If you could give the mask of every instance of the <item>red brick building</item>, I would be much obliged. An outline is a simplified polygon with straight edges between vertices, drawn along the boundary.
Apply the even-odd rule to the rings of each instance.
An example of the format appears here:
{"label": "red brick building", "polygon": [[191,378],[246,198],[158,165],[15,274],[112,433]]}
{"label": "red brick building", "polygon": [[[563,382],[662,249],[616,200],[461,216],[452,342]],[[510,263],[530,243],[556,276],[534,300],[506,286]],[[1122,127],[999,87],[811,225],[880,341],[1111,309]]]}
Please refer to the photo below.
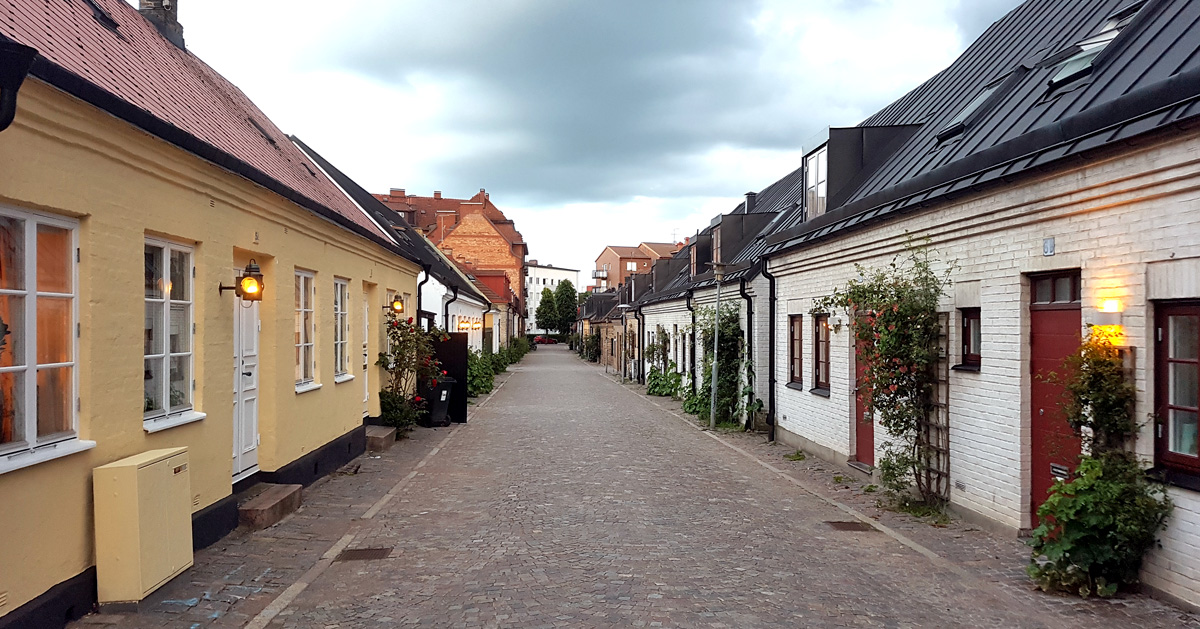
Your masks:
{"label": "red brick building", "polygon": [[[404,189],[391,189],[388,194],[376,194],[377,198],[402,215],[409,224],[419,229],[452,260],[468,263],[480,279],[494,272],[503,272],[515,301],[511,305],[517,319],[512,326],[505,325],[500,340],[506,342],[509,335],[524,329],[523,305],[525,293],[525,261],[528,254],[527,245],[515,226],[490,199],[490,195],[483,188],[469,200],[444,197],[440,191],[434,191],[432,198],[407,194]],[[505,287],[493,286],[500,295],[506,295]]]}
{"label": "red brick building", "polygon": [[656,243],[644,242],[636,246],[607,246],[597,258],[592,277],[596,280],[594,284],[600,291],[624,284],[628,276],[633,273],[648,273],[655,260],[670,256],[679,246],[669,243]]}

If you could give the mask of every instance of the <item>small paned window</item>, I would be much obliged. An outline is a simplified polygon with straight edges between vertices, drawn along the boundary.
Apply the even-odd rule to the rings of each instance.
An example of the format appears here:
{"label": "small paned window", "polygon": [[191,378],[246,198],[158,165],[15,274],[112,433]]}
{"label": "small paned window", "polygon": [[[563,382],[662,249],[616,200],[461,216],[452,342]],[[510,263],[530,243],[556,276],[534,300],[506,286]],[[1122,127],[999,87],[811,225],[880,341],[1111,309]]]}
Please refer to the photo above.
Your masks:
{"label": "small paned window", "polygon": [[334,283],[334,322],[335,376],[343,376],[349,372],[348,340],[349,332],[348,309],[349,297],[348,280],[338,278]]}
{"label": "small paned window", "polygon": [[1074,304],[1080,302],[1080,277],[1077,271],[1073,271],[1065,273],[1035,276],[1031,278],[1033,284],[1032,297],[1033,303],[1046,305],[1061,304]]}
{"label": "small paned window", "polygon": [[819,314],[813,316],[814,324],[814,344],[813,365],[814,369],[813,380],[813,385],[815,389],[829,390],[830,386],[829,379],[829,366],[830,354],[829,350],[830,328],[827,314]]}
{"label": "small paned window", "polygon": [[721,231],[719,227],[713,230],[712,235],[712,259],[713,263],[718,264],[722,263],[721,252]]}
{"label": "small paned window", "polygon": [[805,160],[805,205],[806,219],[810,220],[825,213],[827,196],[827,147],[823,147]]}
{"label": "small paned window", "polygon": [[627,271],[632,272],[636,272],[637,268],[637,262],[635,261],[631,261],[627,262]]}
{"label": "small paned window", "polygon": [[315,300],[315,277],[312,272],[296,269],[295,275],[295,382],[297,386],[313,383],[315,379],[315,314],[313,305]]}
{"label": "small paned window", "polygon": [[962,323],[962,347],[961,362],[963,366],[972,367],[979,367],[981,363],[981,310],[977,308],[965,308],[960,310]]}
{"label": "small paned window", "polygon": [[144,247],[144,280],[145,294],[144,339],[144,420],[151,420],[192,410],[193,351],[192,336],[193,317],[192,268],[192,249],[181,245],[147,238]]}
{"label": "small paned window", "polygon": [[790,369],[789,378],[791,382],[798,383],[802,383],[803,379],[802,368],[802,339],[803,315],[793,315],[789,317],[789,349]]}
{"label": "small paned window", "polygon": [[1154,375],[1156,386],[1156,452],[1159,465],[1192,474],[1200,474],[1200,302],[1187,302],[1159,306],[1157,310],[1156,333],[1158,342]]}
{"label": "small paned window", "polygon": [[9,455],[76,438],[76,282],[76,223],[27,213],[8,210],[0,212],[0,454]]}

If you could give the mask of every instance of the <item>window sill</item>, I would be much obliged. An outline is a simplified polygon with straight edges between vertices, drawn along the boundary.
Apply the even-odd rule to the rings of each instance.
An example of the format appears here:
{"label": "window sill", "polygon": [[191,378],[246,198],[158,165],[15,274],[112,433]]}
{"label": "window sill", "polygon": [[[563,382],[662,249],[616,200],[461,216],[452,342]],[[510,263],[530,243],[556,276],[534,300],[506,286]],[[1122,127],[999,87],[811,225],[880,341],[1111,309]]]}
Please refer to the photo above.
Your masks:
{"label": "window sill", "polygon": [[785,384],[786,388],[799,391],[804,391],[805,389],[802,383],[796,382],[789,382]]}
{"label": "window sill", "polygon": [[826,388],[817,387],[809,390],[810,393],[823,397],[828,398],[831,396],[830,389]]}
{"label": "window sill", "polygon": [[353,374],[347,373],[346,374],[336,375],[334,379],[335,384],[338,384],[354,380],[355,376]]}
{"label": "window sill", "polygon": [[315,382],[309,382],[307,383],[301,383],[296,385],[295,390],[295,394],[300,394],[305,393],[319,389],[322,387],[322,384]]}
{"label": "window sill", "polygon": [[206,414],[192,410],[177,414],[143,421],[143,428],[146,433],[155,433],[179,426],[202,420],[206,418]]}
{"label": "window sill", "polygon": [[1193,491],[1200,491],[1200,474],[1194,473],[1172,468],[1168,468],[1160,464],[1148,471],[1148,476],[1152,479],[1162,482],[1167,485]]}
{"label": "window sill", "polygon": [[951,367],[951,370],[956,371],[968,372],[972,372],[979,373],[981,370],[981,365],[977,364],[959,364]]}
{"label": "window sill", "polygon": [[38,447],[31,450],[26,450],[0,457],[0,474],[2,474],[92,449],[97,445],[95,441],[90,441],[75,439],[64,441]]}

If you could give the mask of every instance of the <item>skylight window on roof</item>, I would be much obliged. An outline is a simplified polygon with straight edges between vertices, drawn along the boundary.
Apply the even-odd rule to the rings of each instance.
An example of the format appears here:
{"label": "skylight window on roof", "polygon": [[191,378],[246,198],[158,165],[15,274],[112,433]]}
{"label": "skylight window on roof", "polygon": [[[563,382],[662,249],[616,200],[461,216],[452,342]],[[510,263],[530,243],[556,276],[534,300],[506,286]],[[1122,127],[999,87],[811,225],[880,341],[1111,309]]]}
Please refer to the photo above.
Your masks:
{"label": "skylight window on roof", "polygon": [[1052,89],[1087,75],[1093,70],[1092,63],[1134,18],[1144,3],[1137,3],[1120,10],[1111,16],[1096,34],[1076,44],[1077,52],[1058,64],[1058,70],[1048,84]]}
{"label": "skylight window on roof", "polygon": [[117,32],[118,24],[108,13],[93,0],[85,0],[85,3],[91,8],[94,19],[110,30]]}
{"label": "skylight window on roof", "polygon": [[947,140],[962,133],[965,129],[965,121],[982,106],[997,90],[1001,84],[1001,81],[997,81],[985,88],[965,107],[956,115],[942,131],[937,134],[936,138],[939,143]]}

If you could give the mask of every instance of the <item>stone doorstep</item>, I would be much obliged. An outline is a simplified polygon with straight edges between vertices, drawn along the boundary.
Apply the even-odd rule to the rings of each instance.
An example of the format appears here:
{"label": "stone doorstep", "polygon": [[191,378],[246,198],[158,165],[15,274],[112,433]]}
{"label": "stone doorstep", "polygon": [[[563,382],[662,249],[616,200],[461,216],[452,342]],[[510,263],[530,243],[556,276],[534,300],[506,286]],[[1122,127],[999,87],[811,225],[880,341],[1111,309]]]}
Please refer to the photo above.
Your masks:
{"label": "stone doorstep", "polygon": [[272,484],[262,483],[256,487],[261,490],[257,495],[240,505],[238,509],[239,517],[239,524],[254,530],[260,530],[277,523],[289,514],[295,511],[300,507],[302,499],[302,486],[298,484]]}
{"label": "stone doorstep", "polygon": [[370,452],[383,452],[387,450],[395,443],[396,431],[395,427],[377,426],[366,426],[367,450]]}

